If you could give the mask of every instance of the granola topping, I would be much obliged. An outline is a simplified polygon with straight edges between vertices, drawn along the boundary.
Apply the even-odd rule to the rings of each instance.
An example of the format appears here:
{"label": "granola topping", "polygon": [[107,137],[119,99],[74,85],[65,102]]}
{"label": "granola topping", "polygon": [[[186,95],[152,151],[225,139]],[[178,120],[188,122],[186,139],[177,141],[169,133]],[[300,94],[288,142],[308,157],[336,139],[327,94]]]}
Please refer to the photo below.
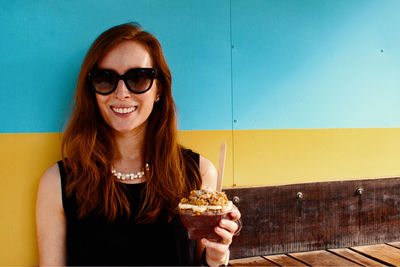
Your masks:
{"label": "granola topping", "polygon": [[219,212],[229,210],[232,206],[232,202],[228,200],[227,195],[223,192],[218,192],[205,189],[199,190],[192,190],[189,197],[181,200],[179,204],[179,208],[181,211],[185,210],[192,211],[197,213],[206,212]]}

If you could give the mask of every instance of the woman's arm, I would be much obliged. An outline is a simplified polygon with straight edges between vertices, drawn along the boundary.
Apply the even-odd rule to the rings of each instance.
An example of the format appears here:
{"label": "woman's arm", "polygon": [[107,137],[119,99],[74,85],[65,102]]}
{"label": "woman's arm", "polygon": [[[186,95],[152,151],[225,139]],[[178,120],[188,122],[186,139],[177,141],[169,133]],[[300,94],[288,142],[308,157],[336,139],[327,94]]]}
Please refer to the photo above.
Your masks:
{"label": "woman's arm", "polygon": [[36,220],[39,255],[39,263],[41,266],[46,265],[66,265],[66,221],[62,202],[61,183],[59,171],[57,164],[55,164],[44,173],[40,181],[37,198],[36,207]]}
{"label": "woman's arm", "polygon": [[200,156],[200,161],[199,166],[200,172],[202,179],[202,188],[208,188],[212,190],[216,190],[217,184],[217,171],[212,162],[204,157]]}
{"label": "woman's arm", "polygon": [[[221,238],[219,242],[209,240],[204,238],[198,241],[197,242],[197,248],[196,253],[199,260],[201,258],[201,254],[204,248],[207,248],[206,253],[206,260],[209,266],[218,266],[224,263],[228,254],[228,250],[235,232],[238,228],[238,224],[234,222],[240,219],[240,213],[236,208],[230,213],[232,220],[221,219],[218,227],[216,227],[215,231]],[[200,157],[200,172],[202,176],[202,188],[208,187],[209,189],[216,190],[217,182],[217,172],[213,164],[207,159],[201,156]]]}

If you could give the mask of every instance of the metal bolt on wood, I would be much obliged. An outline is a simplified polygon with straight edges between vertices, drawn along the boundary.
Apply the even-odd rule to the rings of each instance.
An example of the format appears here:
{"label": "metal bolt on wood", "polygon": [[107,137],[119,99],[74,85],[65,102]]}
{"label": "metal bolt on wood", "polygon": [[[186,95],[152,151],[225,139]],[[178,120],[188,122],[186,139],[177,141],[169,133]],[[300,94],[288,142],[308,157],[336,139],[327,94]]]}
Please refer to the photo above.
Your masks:
{"label": "metal bolt on wood", "polygon": [[234,196],[232,200],[232,201],[234,204],[238,204],[240,202],[240,198],[238,196]]}
{"label": "metal bolt on wood", "polygon": [[362,190],[364,189],[360,187],[356,189],[356,194],[358,195],[362,195],[364,190]]}
{"label": "metal bolt on wood", "polygon": [[302,198],[304,197],[302,192],[297,192],[296,197],[296,198],[300,200],[300,199],[304,199]]}

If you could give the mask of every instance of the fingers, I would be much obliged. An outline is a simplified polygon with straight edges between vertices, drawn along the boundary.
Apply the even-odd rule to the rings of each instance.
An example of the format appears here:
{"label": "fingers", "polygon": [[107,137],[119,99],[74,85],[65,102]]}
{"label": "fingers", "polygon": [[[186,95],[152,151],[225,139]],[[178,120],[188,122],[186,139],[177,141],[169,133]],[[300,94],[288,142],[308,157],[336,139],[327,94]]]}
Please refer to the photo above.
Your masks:
{"label": "fingers", "polygon": [[239,210],[235,207],[230,213],[230,215],[233,221],[236,221],[240,219],[241,218],[241,214]]}
{"label": "fingers", "polygon": [[[237,225],[235,222],[227,220],[221,220],[220,222],[220,226],[215,227],[215,233],[220,236],[220,240],[216,240],[202,239],[203,244],[207,246],[209,246],[205,244],[224,245],[223,246],[226,251],[226,247],[230,245],[232,242],[233,233],[234,233],[237,227]],[[220,227],[223,226],[224,228]]]}
{"label": "fingers", "polygon": [[228,230],[217,226],[215,229],[215,231],[221,238],[221,243],[228,245],[230,245],[232,242],[233,233]]}
{"label": "fingers", "polygon": [[228,246],[225,244],[208,240],[208,239],[203,238],[201,241],[203,245],[207,248],[207,251],[212,251],[215,253],[222,254],[220,255],[225,255]]}
{"label": "fingers", "polygon": [[231,219],[224,219],[220,220],[219,225],[215,229],[215,233],[221,238],[218,240],[211,240],[203,238],[201,242],[207,249],[207,253],[208,257],[215,260],[219,259],[220,260],[225,257],[226,253],[229,248],[230,244],[232,243],[232,239],[238,230],[239,226],[237,222],[241,218],[241,214],[239,210],[235,207],[230,213]]}
{"label": "fingers", "polygon": [[233,235],[235,234],[238,229],[238,225],[236,221],[240,219],[240,211],[232,211],[231,216],[233,220],[225,219],[220,220],[219,225],[215,227],[215,233],[221,238],[218,240],[210,240],[203,238],[201,242],[207,249],[206,251],[208,259],[210,259],[216,262],[225,262],[226,257],[229,257],[227,253],[229,247],[232,242]]}
{"label": "fingers", "polygon": [[[225,219],[221,219],[223,220],[220,220],[219,224],[220,225],[215,228],[215,231],[221,238],[220,242],[224,244],[226,244],[230,245],[232,242],[233,234],[234,236],[237,231],[239,226],[238,225],[236,221],[229,220]],[[240,214],[239,212],[239,216],[240,218]]]}
{"label": "fingers", "polygon": [[232,235],[236,232],[238,228],[238,224],[235,221],[222,219],[219,224],[220,226],[221,227],[229,231]]}

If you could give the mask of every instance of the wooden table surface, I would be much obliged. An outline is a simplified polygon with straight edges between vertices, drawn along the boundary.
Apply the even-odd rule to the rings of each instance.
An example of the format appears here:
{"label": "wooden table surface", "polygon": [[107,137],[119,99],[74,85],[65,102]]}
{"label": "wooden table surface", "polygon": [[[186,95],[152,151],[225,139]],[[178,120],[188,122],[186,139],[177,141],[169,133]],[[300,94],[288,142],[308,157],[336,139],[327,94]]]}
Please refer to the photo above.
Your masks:
{"label": "wooden table surface", "polygon": [[389,266],[400,266],[400,242],[393,242],[391,243],[379,244],[373,245],[334,249],[322,250],[305,252],[291,253],[276,255],[267,255],[263,256],[240,259],[231,260],[230,263],[233,266]]}

